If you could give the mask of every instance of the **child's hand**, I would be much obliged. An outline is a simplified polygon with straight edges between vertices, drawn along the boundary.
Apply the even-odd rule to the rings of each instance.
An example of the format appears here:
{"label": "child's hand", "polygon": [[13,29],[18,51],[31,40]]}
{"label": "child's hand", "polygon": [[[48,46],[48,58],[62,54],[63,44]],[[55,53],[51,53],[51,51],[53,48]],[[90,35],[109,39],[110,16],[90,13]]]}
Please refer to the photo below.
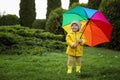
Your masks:
{"label": "child's hand", "polygon": [[77,43],[76,43],[71,47],[76,48],[82,41],[82,40],[78,40]]}
{"label": "child's hand", "polygon": [[78,44],[82,43],[82,42],[81,38],[80,40],[78,40],[77,44],[78,42]]}
{"label": "child's hand", "polygon": [[77,43],[72,46],[74,48],[76,48],[78,45],[78,43]]}

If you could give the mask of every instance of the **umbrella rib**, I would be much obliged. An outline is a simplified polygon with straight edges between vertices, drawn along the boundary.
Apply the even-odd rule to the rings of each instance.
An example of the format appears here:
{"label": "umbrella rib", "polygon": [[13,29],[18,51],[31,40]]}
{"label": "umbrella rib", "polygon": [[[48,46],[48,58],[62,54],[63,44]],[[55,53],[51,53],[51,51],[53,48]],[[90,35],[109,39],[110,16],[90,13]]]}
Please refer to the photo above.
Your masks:
{"label": "umbrella rib", "polygon": [[87,15],[86,18],[89,19],[90,19],[88,16],[86,11],[84,9],[85,14]]}
{"label": "umbrella rib", "polygon": [[[93,36],[92,36],[91,37],[90,41],[91,39],[91,44],[93,44],[93,40],[92,42]],[[91,35],[92,35],[92,32],[93,31],[91,27],[91,24],[90,27],[91,33],[90,31]]]}

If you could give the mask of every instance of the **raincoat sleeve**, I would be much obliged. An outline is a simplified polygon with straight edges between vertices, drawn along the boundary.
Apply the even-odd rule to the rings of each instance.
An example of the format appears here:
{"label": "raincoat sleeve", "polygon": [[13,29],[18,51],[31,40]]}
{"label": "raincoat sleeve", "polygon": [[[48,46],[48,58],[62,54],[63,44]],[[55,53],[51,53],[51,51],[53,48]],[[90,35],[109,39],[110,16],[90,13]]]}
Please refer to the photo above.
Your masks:
{"label": "raincoat sleeve", "polygon": [[72,40],[72,39],[70,35],[68,34],[66,37],[66,41],[69,46],[74,47],[72,46],[76,43],[73,41]]}
{"label": "raincoat sleeve", "polygon": [[82,40],[81,46],[82,44],[83,46],[86,42],[85,36],[83,34],[81,41]]}

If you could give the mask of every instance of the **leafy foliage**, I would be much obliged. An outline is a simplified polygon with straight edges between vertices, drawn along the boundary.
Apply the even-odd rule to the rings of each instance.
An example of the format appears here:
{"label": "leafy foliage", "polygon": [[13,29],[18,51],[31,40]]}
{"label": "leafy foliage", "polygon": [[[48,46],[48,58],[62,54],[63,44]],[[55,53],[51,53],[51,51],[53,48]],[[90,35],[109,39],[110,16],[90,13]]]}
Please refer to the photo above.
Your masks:
{"label": "leafy foliage", "polygon": [[23,26],[31,27],[36,17],[35,6],[35,0],[21,0],[20,5],[20,9],[19,13],[20,17],[20,25]]}
{"label": "leafy foliage", "polygon": [[108,5],[112,2],[117,0],[113,0],[105,1],[107,0],[102,0],[100,4],[99,9],[102,10],[104,9],[104,6]]}
{"label": "leafy foliage", "polygon": [[57,7],[61,7],[61,0],[47,0],[47,10],[46,19],[47,19],[52,10],[56,9]]}
{"label": "leafy foliage", "polygon": [[46,30],[50,32],[52,32],[56,34],[64,34],[64,31],[61,26],[62,24],[62,13],[65,11],[61,8],[57,8],[51,12],[47,20],[46,25]]}
{"label": "leafy foliage", "polygon": [[27,27],[17,26],[1,26],[0,29],[0,52],[2,53],[11,54],[9,53],[14,54],[20,54],[24,53],[28,54],[26,53],[31,54],[42,54],[43,52],[57,50],[62,50],[66,48],[66,44],[67,43],[63,42],[63,35],[56,35],[52,33],[44,31],[45,30],[37,29],[31,29]]}
{"label": "leafy foliage", "polygon": [[32,28],[41,29],[45,29],[46,21],[45,19],[40,20],[42,19],[38,19],[34,21],[32,25]]}
{"label": "leafy foliage", "polygon": [[79,3],[79,0],[70,0],[70,6],[74,3]]}
{"label": "leafy foliage", "polygon": [[[88,4],[89,8],[91,8],[98,9],[100,4],[102,0],[89,0]],[[106,2],[107,2],[107,1],[106,0]],[[109,1],[108,0],[108,2],[109,2]]]}
{"label": "leafy foliage", "polygon": [[87,4],[83,4],[82,2],[82,4],[75,2],[68,8],[70,9],[75,8],[73,7],[80,6],[87,7],[88,5]]}
{"label": "leafy foliage", "polygon": [[16,15],[6,14],[8,15],[4,15],[0,17],[0,26],[7,25],[14,25],[19,24],[19,19]]}

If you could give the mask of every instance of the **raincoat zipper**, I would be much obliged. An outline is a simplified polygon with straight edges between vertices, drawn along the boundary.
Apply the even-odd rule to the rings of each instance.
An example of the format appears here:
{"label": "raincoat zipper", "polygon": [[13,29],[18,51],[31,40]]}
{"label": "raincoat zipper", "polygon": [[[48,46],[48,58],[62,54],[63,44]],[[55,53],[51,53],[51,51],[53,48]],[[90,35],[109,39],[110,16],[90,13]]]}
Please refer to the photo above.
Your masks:
{"label": "raincoat zipper", "polygon": [[[77,44],[77,40],[76,31],[75,33],[75,40]],[[76,55],[77,46],[75,49],[75,57]]]}

